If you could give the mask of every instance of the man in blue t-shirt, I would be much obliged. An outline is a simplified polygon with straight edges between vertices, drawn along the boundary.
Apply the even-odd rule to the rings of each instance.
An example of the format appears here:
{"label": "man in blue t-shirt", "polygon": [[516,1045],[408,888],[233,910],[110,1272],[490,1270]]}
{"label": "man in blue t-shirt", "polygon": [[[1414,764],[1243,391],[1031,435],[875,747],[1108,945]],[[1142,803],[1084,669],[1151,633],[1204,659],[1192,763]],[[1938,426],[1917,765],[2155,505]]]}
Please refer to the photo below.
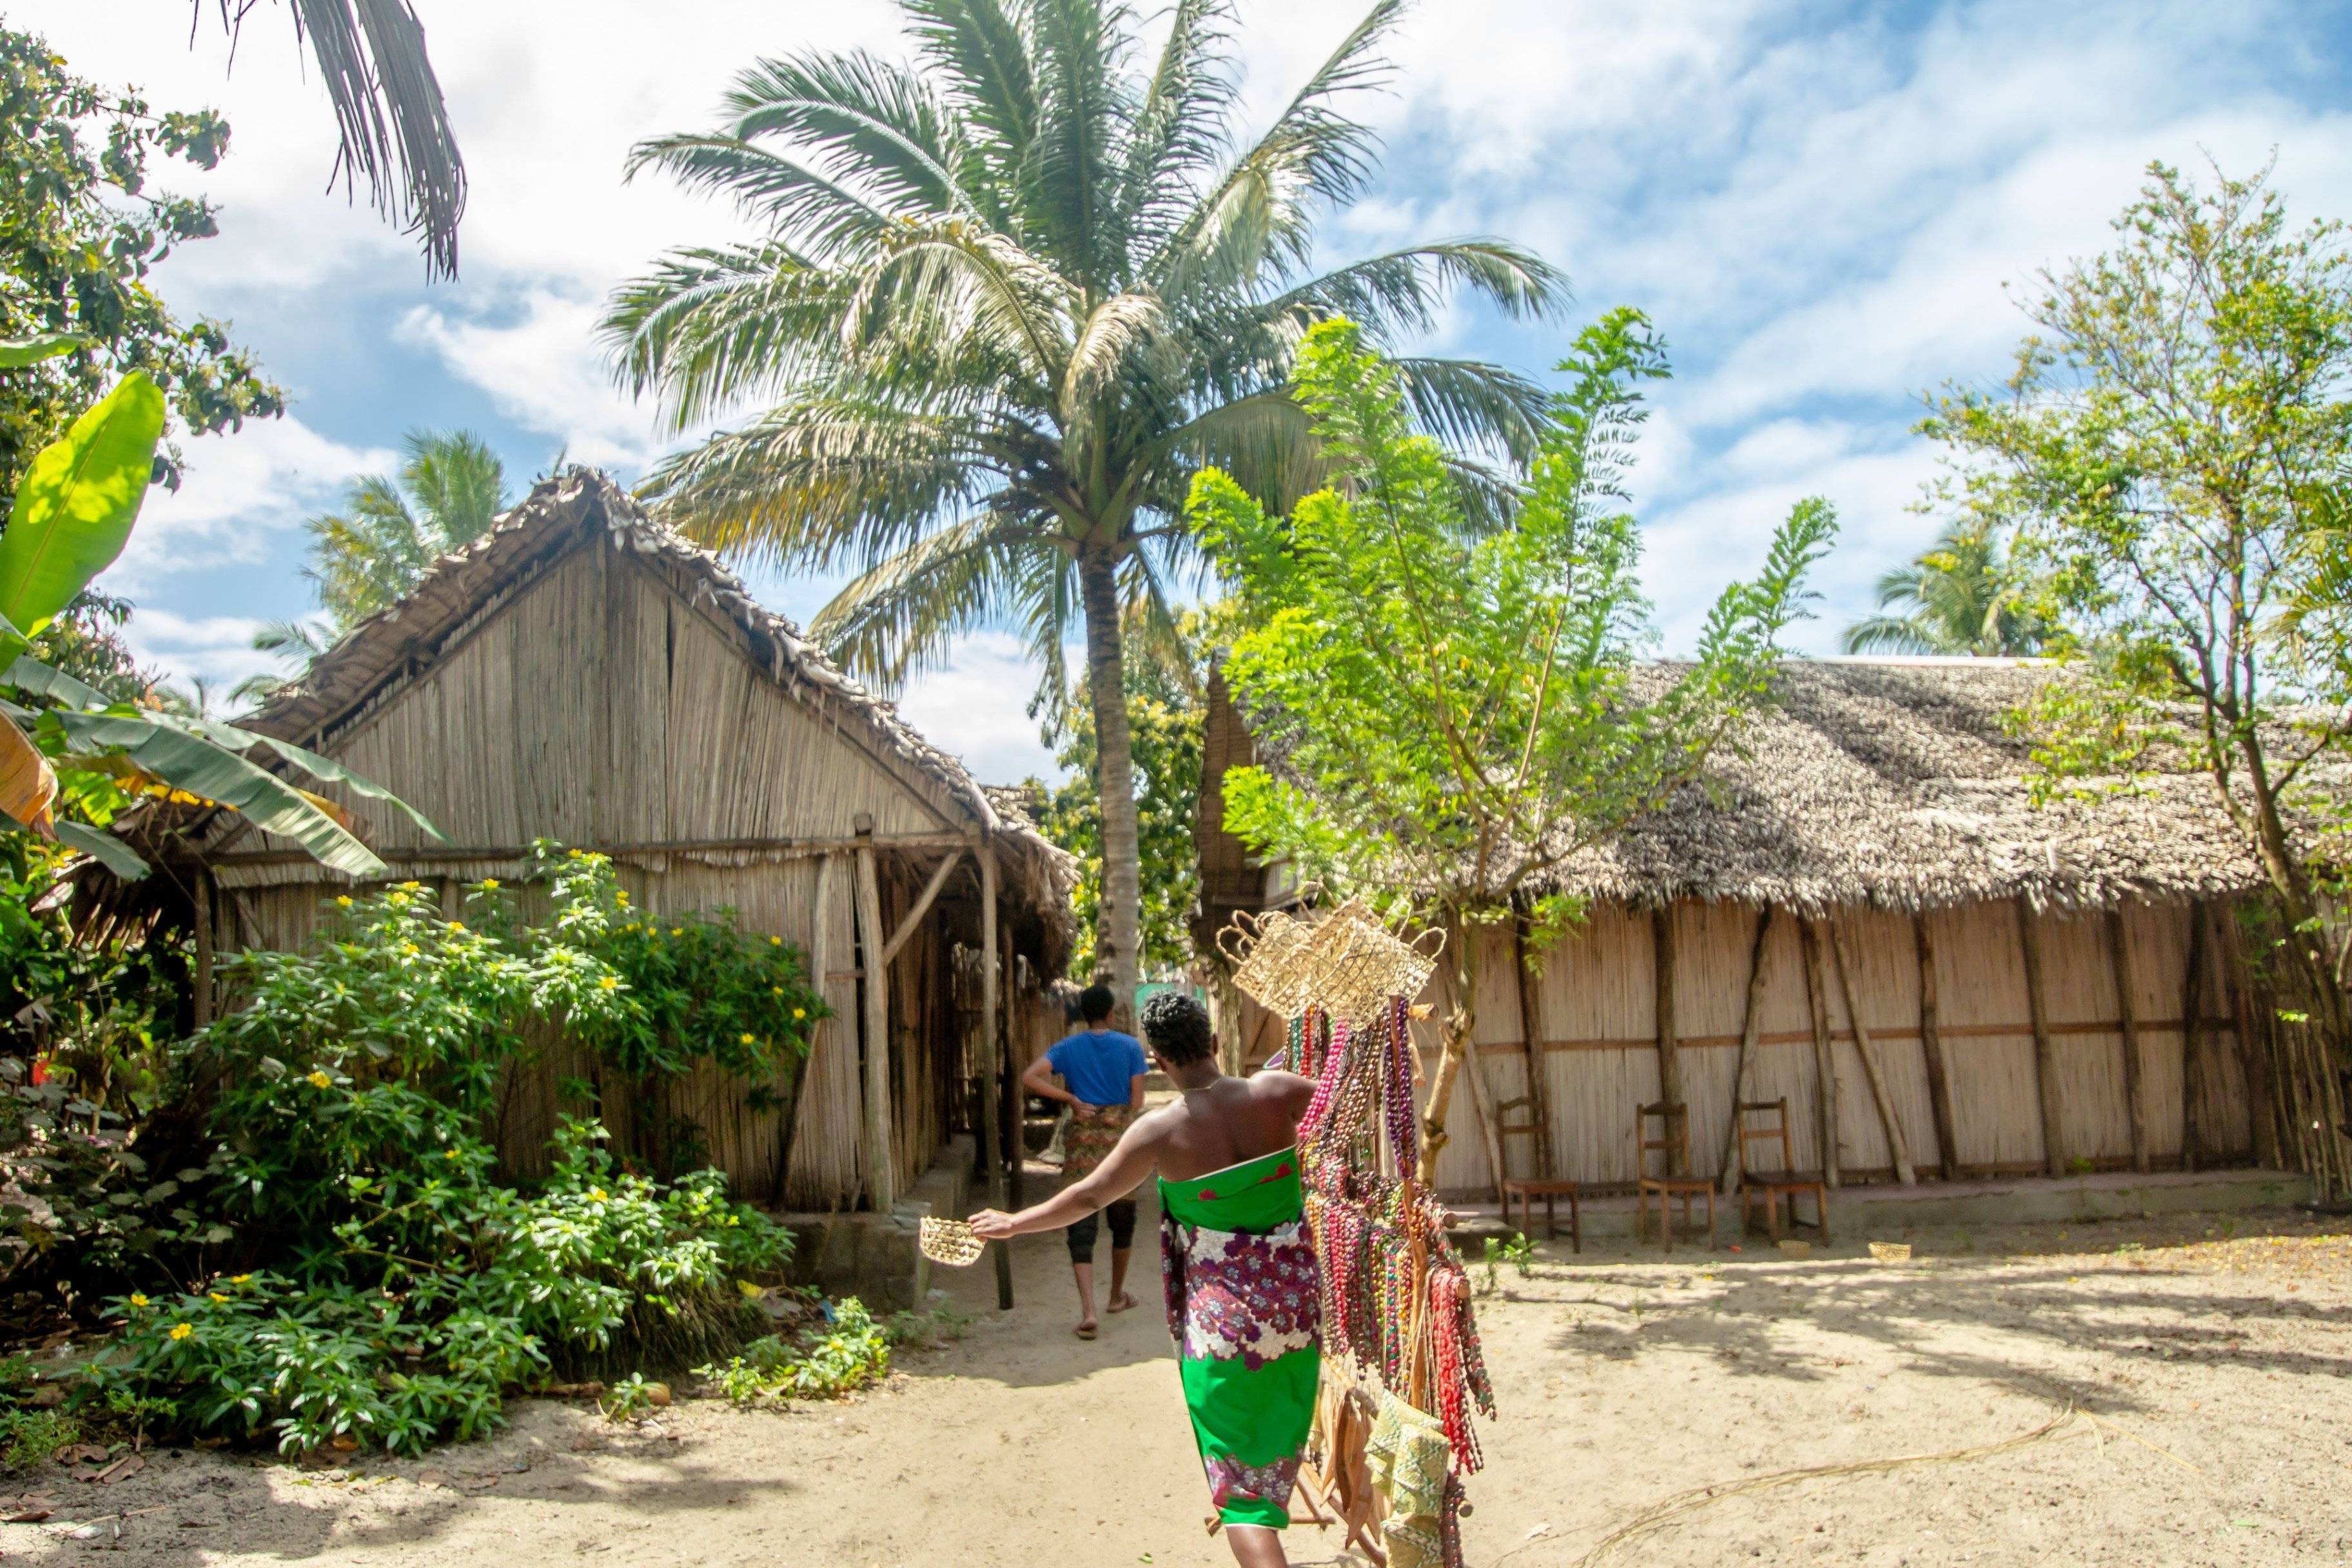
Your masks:
{"label": "man in blue t-shirt", "polygon": [[[1116,1001],[1109,988],[1095,984],[1080,994],[1080,1012],[1087,1026],[1055,1044],[1023,1073],[1023,1084],[1030,1092],[1070,1105],[1072,1116],[1065,1133],[1065,1184],[1088,1175],[1113,1149],[1143,1104],[1145,1076],[1149,1069],[1142,1046],[1135,1037],[1108,1026]],[[1098,1229],[1096,1216],[1091,1215],[1067,1226],[1067,1244],[1082,1308],[1076,1336],[1092,1341],[1097,1333],[1093,1281],[1093,1250]],[[1107,1310],[1118,1313],[1139,1304],[1125,1288],[1138,1213],[1132,1197],[1110,1203],[1105,1210],[1112,1234],[1112,1279]]]}

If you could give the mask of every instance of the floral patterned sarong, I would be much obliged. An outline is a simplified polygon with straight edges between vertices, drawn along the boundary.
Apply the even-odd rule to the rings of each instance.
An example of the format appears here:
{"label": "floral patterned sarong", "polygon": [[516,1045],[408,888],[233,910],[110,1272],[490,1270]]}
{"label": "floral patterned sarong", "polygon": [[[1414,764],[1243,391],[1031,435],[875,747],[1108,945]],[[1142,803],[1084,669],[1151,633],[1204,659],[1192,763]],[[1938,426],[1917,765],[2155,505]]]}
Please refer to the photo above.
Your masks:
{"label": "floral patterned sarong", "polygon": [[1193,1180],[1159,1183],[1162,1209],[1162,1268],[1170,1330],[1177,1344],[1182,1385],[1214,1507],[1224,1522],[1282,1528],[1288,1522],[1287,1505],[1313,1417],[1319,1378],[1320,1279],[1313,1237],[1303,1218],[1303,1195],[1296,1149],[1286,1149]]}
{"label": "floral patterned sarong", "polygon": [[1081,1104],[1071,1107],[1070,1119],[1065,1130],[1063,1172],[1066,1182],[1073,1182],[1092,1173],[1108,1158],[1138,1114],[1129,1105],[1096,1106]]}

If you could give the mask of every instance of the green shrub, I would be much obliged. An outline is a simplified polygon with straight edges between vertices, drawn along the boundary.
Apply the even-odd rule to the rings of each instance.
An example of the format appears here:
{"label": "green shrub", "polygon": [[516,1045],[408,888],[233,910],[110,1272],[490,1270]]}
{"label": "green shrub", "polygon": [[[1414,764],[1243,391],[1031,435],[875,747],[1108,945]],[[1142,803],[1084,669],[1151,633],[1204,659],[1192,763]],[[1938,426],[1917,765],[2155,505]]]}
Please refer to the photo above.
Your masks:
{"label": "green shrub", "polygon": [[573,1377],[645,1363],[685,1364],[730,1350],[760,1324],[744,1288],[789,1258],[790,1234],[729,1196],[723,1173],[701,1169],[662,1180],[625,1167],[599,1121],[562,1118],[548,1178],[523,1190],[499,1177],[493,1140],[499,1092],[537,1025],[557,1025],[642,1082],[708,1064],[766,1081],[782,1057],[801,1055],[821,1008],[789,945],[735,929],[731,915],[672,919],[656,928],[631,908],[605,858],[540,846],[534,859],[552,895],[549,921],[527,927],[496,881],[477,885],[456,921],[416,882],[336,900],[328,931],[303,953],[247,953],[228,965],[247,1002],[197,1038],[186,1059],[190,1079],[214,1085],[208,1124],[220,1151],[196,1205],[199,1290],[123,1294],[110,1304],[124,1331],[91,1376],[95,1393],[149,1412],[170,1431],[275,1440],[290,1452],[341,1439],[411,1454],[445,1436],[475,1437],[502,1422],[504,1390],[556,1373]]}
{"label": "green shrub", "polygon": [[858,1299],[851,1296],[833,1305],[824,1331],[800,1336],[794,1343],[772,1334],[748,1343],[723,1366],[709,1363],[695,1369],[695,1375],[713,1383],[729,1401],[743,1405],[793,1398],[819,1399],[838,1397],[883,1376],[888,1369],[891,1342],[889,1331],[877,1323]]}

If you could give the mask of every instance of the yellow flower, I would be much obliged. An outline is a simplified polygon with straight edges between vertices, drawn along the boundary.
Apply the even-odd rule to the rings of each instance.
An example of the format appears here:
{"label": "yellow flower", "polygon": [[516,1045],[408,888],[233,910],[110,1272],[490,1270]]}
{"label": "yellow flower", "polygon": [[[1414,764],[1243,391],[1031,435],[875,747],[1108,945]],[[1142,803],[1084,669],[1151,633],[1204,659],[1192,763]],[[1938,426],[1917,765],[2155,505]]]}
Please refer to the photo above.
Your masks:
{"label": "yellow flower", "polygon": [[169,1331],[169,1338],[175,1342],[184,1341],[193,1335],[193,1326],[185,1321],[175,1324]]}
{"label": "yellow flower", "polygon": [[453,1148],[445,1152],[445,1159],[453,1161],[460,1158],[460,1152]]}
{"label": "yellow flower", "polygon": [[232,1277],[231,1283],[240,1285],[249,1282],[252,1277],[250,1274],[242,1274],[237,1276]]}
{"label": "yellow flower", "polygon": [[418,881],[412,879],[397,884],[403,890],[415,891],[422,890],[422,884]]}
{"label": "yellow flower", "polygon": [[313,1086],[320,1089],[326,1089],[332,1086],[332,1079],[322,1070],[314,1070],[307,1076],[307,1080]]}
{"label": "yellow flower", "polygon": [[350,896],[346,895],[337,896],[335,902],[339,908],[347,909],[352,907],[353,901]]}
{"label": "yellow flower", "polygon": [[150,1304],[149,1298],[142,1293],[134,1292],[128,1299],[129,1304],[134,1308],[145,1308]]}
{"label": "yellow flower", "polygon": [[678,936],[682,934],[682,927],[673,926],[669,931],[669,935],[673,937]]}
{"label": "yellow flower", "polygon": [[793,1016],[795,1020],[803,1020],[806,1016],[806,1009],[803,1007],[794,1007]]}
{"label": "yellow flower", "polygon": [[453,921],[449,922],[450,929],[457,931],[463,931],[467,929],[462,921]]}
{"label": "yellow flower", "polygon": [[569,858],[576,859],[581,858],[582,854],[581,850],[577,848],[571,848],[567,853]]}
{"label": "yellow flower", "polygon": [[739,1043],[744,1046],[752,1046],[755,1042],[755,1036],[748,1031],[740,1035]]}
{"label": "yellow flower", "polygon": [[501,885],[496,878],[486,878],[478,885],[483,891],[496,891]]}
{"label": "yellow flower", "polygon": [[403,952],[407,955],[415,955],[421,951],[415,942],[403,942]]}
{"label": "yellow flower", "polygon": [[588,1195],[592,1201],[601,1202],[605,1201],[607,1195],[603,1189],[591,1187]]}
{"label": "yellow flower", "polygon": [[616,990],[620,983],[615,976],[606,975],[600,978],[599,984],[601,989],[607,991]]}
{"label": "yellow flower", "polygon": [[772,935],[771,940],[772,946],[782,946],[782,940],[780,935]]}
{"label": "yellow flower", "polygon": [[219,1291],[208,1292],[208,1298],[216,1304],[226,1304],[229,1300],[228,1296]]}
{"label": "yellow flower", "polygon": [[616,902],[623,907],[626,907],[630,901],[630,897],[626,890],[617,890],[615,895]]}

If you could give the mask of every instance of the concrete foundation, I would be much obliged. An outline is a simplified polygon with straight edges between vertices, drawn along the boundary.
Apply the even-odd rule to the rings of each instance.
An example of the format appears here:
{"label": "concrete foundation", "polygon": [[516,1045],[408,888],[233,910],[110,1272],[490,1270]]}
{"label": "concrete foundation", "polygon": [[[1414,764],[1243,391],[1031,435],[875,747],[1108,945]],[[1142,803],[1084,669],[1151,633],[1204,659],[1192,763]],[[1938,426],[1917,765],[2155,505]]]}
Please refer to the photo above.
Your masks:
{"label": "concrete foundation", "polygon": [[968,1135],[950,1140],[937,1163],[887,1215],[869,1212],[778,1215],[773,1216],[794,1234],[794,1255],[787,1273],[791,1284],[815,1286],[830,1298],[855,1296],[877,1313],[920,1308],[927,1301],[930,1286],[930,1263],[919,1250],[919,1222],[929,1215],[961,1218],[967,1211],[974,1152]]}
{"label": "concrete foundation", "polygon": [[[1830,1227],[1836,1241],[1850,1242],[1897,1234],[1906,1228],[2137,1217],[2162,1213],[2236,1211],[2310,1202],[2314,1192],[2308,1176],[2274,1171],[2243,1170],[2200,1173],[2104,1173],[2071,1177],[1849,1186],[1832,1192],[1829,1201]],[[1635,1202],[1632,1196],[1585,1198],[1581,1206],[1585,1237],[1631,1238],[1634,1233]],[[1517,1209],[1507,1228],[1496,1205],[1453,1205],[1456,1240],[1507,1236],[1517,1228]],[[1717,1195],[1718,1240],[1738,1240],[1740,1236],[1738,1198]],[[1564,1199],[1557,1200],[1560,1225],[1565,1228],[1569,1208]],[[1544,1223],[1539,1204],[1532,1225],[1539,1238]],[[1700,1223],[1704,1205],[1694,1205],[1694,1223]],[[1810,1216],[1810,1198],[1799,1200]],[[1679,1227],[1680,1203],[1672,1211]]]}

